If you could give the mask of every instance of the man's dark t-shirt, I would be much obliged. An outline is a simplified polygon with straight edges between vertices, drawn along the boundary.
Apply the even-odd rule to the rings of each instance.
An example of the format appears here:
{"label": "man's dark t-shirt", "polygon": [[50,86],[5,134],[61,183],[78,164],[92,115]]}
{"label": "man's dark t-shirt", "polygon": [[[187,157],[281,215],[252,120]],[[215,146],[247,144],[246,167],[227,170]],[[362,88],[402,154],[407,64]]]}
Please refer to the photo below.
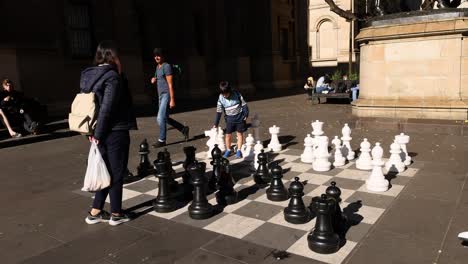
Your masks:
{"label": "man's dark t-shirt", "polygon": [[157,80],[157,83],[158,95],[160,95],[163,93],[169,93],[169,87],[167,81],[165,77],[171,75],[172,75],[172,67],[167,63],[163,63],[161,67],[159,68],[158,66],[156,67],[155,76]]}

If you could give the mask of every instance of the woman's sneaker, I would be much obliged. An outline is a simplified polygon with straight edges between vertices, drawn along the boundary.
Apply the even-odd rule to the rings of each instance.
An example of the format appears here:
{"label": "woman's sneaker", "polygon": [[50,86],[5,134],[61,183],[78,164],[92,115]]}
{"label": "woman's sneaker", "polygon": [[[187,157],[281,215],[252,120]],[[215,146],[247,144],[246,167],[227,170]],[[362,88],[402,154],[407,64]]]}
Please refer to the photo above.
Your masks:
{"label": "woman's sneaker", "polygon": [[110,218],[110,214],[108,212],[101,210],[98,214],[93,216],[90,212],[88,212],[88,216],[85,218],[85,222],[88,224],[95,224],[103,222],[108,222]]}
{"label": "woman's sneaker", "polygon": [[119,215],[111,215],[111,217],[109,223],[112,226],[116,226],[129,221],[132,219],[126,214],[122,213]]}

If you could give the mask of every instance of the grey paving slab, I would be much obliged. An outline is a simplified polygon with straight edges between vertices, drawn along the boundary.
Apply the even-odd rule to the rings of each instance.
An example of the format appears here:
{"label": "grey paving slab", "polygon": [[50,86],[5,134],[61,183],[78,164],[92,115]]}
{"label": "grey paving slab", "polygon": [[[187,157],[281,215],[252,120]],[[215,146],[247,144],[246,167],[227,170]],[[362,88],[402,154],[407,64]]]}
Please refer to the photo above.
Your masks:
{"label": "grey paving slab", "polygon": [[261,220],[266,221],[270,219],[274,216],[276,215],[283,210],[283,207],[278,206],[254,201],[252,201],[246,205],[232,212],[235,214],[245,216],[252,218]]}
{"label": "grey paving slab", "polygon": [[157,233],[154,233],[134,243],[128,243],[126,248],[117,251],[107,258],[113,262],[120,263],[135,263],[139,262],[150,263],[172,263],[177,260],[182,258],[219,236],[218,234],[186,225],[180,224],[175,228],[166,228]]}
{"label": "grey paving slab", "polygon": [[194,252],[193,253],[175,261],[174,264],[196,264],[200,263],[209,264],[217,264],[221,263],[232,264],[245,264],[245,262],[242,262],[229,257],[218,254],[213,253],[202,249],[199,249]]}
{"label": "grey paving slab", "polygon": [[102,229],[95,232],[95,233],[82,236],[68,243],[61,245],[39,255],[27,259],[24,263],[59,263],[65,260],[69,263],[88,263],[102,259],[138,241],[150,235],[149,233],[139,230],[129,226],[123,225],[116,227],[110,227],[108,224],[108,228]]}
{"label": "grey paving slab", "polygon": [[407,235],[430,241],[442,241],[451,217],[456,205],[450,202],[416,197],[411,195],[401,195],[387,212],[381,220],[379,224],[376,228],[388,231],[395,233]]}
{"label": "grey paving slab", "polygon": [[226,213],[222,212],[217,213],[213,216],[207,219],[200,220],[196,220],[191,218],[188,212],[185,212],[173,218],[172,220],[176,222],[200,228],[202,228],[210,224],[226,215]]}
{"label": "grey paving slab", "polygon": [[394,197],[390,196],[386,196],[370,193],[358,191],[354,193],[348,198],[344,201],[350,203],[358,201],[363,201],[363,205],[367,205],[369,206],[382,208],[386,208],[393,202],[394,198]]}
{"label": "grey paving slab", "polygon": [[411,188],[409,193],[418,197],[422,197],[430,199],[435,199],[453,202],[455,202],[459,195],[462,189],[462,184],[466,175],[458,174],[448,174],[437,172],[433,172],[426,170],[422,170],[412,181],[409,186]]}
{"label": "grey paving slab", "polygon": [[202,248],[208,251],[233,258],[246,263],[259,263],[271,257],[271,253],[273,249],[231,237],[222,235],[217,238],[204,245]]}
{"label": "grey paving slab", "polygon": [[446,263],[461,264],[467,262],[468,256],[468,247],[462,244],[461,240],[457,237],[460,232],[464,232],[468,231],[468,225],[467,221],[468,217],[468,207],[460,207],[456,209],[454,217],[451,222],[440,254],[438,259],[438,263]]}
{"label": "grey paving slab", "polygon": [[438,250],[439,244],[431,241],[422,240],[414,236],[405,236],[382,230],[377,230],[362,243],[347,259],[344,263],[351,264],[376,263],[383,264],[393,264],[397,263],[420,264],[434,263]]}
{"label": "grey paving slab", "polygon": [[260,227],[247,235],[244,239],[251,241],[255,241],[267,247],[273,248],[279,250],[286,250],[296,242],[296,241],[307,233],[306,231],[299,230],[278,225],[270,223],[266,223]]}

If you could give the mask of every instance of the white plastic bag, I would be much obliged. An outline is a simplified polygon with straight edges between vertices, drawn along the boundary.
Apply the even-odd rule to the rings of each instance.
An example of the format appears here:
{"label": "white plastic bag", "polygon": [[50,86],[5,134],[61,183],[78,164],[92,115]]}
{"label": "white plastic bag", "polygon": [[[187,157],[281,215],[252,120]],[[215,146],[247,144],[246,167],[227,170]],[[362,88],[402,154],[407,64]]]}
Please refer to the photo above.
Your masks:
{"label": "white plastic bag", "polygon": [[110,185],[110,176],[105,163],[100,153],[96,143],[92,142],[88,158],[88,163],[83,186],[82,191],[95,192],[105,188]]}

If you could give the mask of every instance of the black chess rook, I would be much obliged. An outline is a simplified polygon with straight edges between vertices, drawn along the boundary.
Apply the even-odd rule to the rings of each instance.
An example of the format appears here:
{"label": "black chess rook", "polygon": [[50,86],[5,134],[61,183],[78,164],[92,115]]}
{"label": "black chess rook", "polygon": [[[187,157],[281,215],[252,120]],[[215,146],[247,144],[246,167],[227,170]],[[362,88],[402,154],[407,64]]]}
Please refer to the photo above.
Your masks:
{"label": "black chess rook", "polygon": [[271,175],[272,181],[271,179],[270,187],[266,190],[267,196],[268,199],[272,201],[284,201],[288,199],[289,197],[288,192],[284,186],[282,179],[283,175],[282,174],[282,169],[280,165],[279,164],[275,164],[271,169]]}
{"label": "black chess rook", "polygon": [[[176,209],[176,203],[171,194],[169,183],[171,178],[171,169],[168,164],[164,159],[159,159],[155,161],[156,176],[159,180],[158,190],[158,194],[154,202],[154,211],[161,213],[165,213],[173,211]],[[163,154],[161,155],[157,155],[163,158]]]}
{"label": "black chess rook", "polygon": [[217,183],[218,191],[216,194],[217,203],[221,205],[227,205],[236,203],[238,199],[237,193],[234,189],[234,182],[230,170],[229,160],[225,159],[226,158],[221,158],[220,162],[219,175],[219,179]]}
{"label": "black chess rook", "polygon": [[271,176],[270,176],[267,164],[267,154],[263,151],[265,150],[261,150],[261,153],[258,154],[258,167],[256,172],[254,175],[254,180],[257,184],[262,185],[263,185],[267,184],[271,182]]}
{"label": "black chess rook", "polygon": [[284,210],[284,217],[287,222],[295,224],[303,224],[308,222],[311,218],[311,213],[309,209],[305,205],[302,198],[304,194],[303,191],[304,187],[302,183],[299,181],[299,177],[295,177],[294,182],[291,183],[289,187],[289,193],[291,197],[288,206]]}
{"label": "black chess rook", "polygon": [[194,187],[193,196],[193,200],[188,208],[189,216],[194,219],[198,219],[198,220],[210,218],[213,214],[213,207],[208,201],[206,195],[206,176],[205,178],[206,163],[196,161],[187,166],[187,170],[191,177],[192,182]]}
{"label": "black chess rook", "polygon": [[324,254],[331,254],[337,252],[339,249],[340,243],[340,239],[338,234],[334,232],[333,227],[332,220],[332,216],[334,212],[335,208],[335,203],[334,199],[329,199],[326,194],[323,194],[319,197],[315,197],[312,199],[311,206],[313,210],[317,215],[316,222],[314,230],[310,233],[307,238],[308,242],[308,247],[313,251],[317,253]]}

